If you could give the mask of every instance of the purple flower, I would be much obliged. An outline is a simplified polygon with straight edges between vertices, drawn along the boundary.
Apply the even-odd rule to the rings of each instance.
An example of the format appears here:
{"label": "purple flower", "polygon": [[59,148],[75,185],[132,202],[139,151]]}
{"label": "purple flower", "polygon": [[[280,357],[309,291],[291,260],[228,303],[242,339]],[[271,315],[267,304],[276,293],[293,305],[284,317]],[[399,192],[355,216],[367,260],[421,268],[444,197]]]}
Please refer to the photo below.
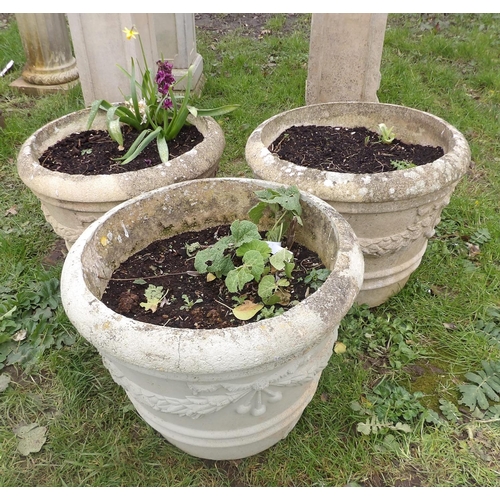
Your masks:
{"label": "purple flower", "polygon": [[[160,95],[164,96],[168,96],[169,88],[175,83],[175,79],[172,73],[173,68],[173,64],[167,61],[163,61],[159,60],[161,61],[157,61],[157,73],[155,78],[158,88]],[[167,109],[172,107],[172,101],[167,97],[163,103],[163,107]]]}

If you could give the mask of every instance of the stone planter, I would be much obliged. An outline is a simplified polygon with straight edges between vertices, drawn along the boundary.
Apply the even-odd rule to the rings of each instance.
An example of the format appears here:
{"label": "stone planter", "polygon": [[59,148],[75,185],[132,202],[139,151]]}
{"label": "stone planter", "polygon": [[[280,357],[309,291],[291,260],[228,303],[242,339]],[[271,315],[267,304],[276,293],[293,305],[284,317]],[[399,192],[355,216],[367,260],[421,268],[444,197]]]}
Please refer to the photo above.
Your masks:
{"label": "stone planter", "polygon": [[285,437],[295,425],[314,394],[322,371],[331,356],[339,323],[354,302],[363,278],[363,258],[354,234],[343,218],[325,202],[307,193],[302,195],[304,227],[297,228],[296,240],[317,253],[332,272],[321,288],[280,316],[232,328],[195,330],[152,325],[127,318],[107,308],[100,300],[110,276],[120,263],[155,240],[189,230],[198,230],[243,218],[257,201],[253,191],[277,185],[259,180],[218,178],[183,182],[143,194],[114,208],[89,227],[71,248],[65,261],[61,279],[62,302],[69,319],[80,333],[97,349],[115,381],[122,386],[142,418],[174,445],[194,456],[210,459],[238,459],[261,452]]}
{"label": "stone planter", "polygon": [[[190,151],[168,162],[137,171],[108,175],[74,175],[51,171],[40,165],[38,158],[46,149],[70,134],[87,130],[88,108],[64,116],[45,125],[29,137],[22,146],[17,161],[18,173],[24,183],[39,198],[44,215],[57,234],[64,239],[68,249],[88,225],[116,205],[141,193],[182,181],[215,176],[225,144],[223,131],[212,117],[199,117],[191,121],[204,136],[204,140]],[[92,126],[93,129],[106,130],[105,112],[98,114]]]}
{"label": "stone planter", "polygon": [[[356,302],[375,306],[384,302],[403,287],[411,274],[419,265],[435,226],[439,223],[441,211],[449,203],[451,194],[470,163],[470,151],[467,142],[461,133],[445,121],[431,114],[402,106],[378,103],[340,102],[306,106],[275,115],[260,125],[251,133],[246,146],[246,159],[256,177],[289,185],[294,184],[300,189],[316,195],[336,208],[354,229],[364,254],[365,266],[364,282]],[[379,122],[393,128],[397,138],[408,143],[441,146],[445,152],[444,156],[429,164],[392,172],[372,174],[350,174],[327,172],[301,166],[280,159],[268,150],[268,146],[284,131],[294,125],[324,125],[348,127],[365,127],[376,132]]]}

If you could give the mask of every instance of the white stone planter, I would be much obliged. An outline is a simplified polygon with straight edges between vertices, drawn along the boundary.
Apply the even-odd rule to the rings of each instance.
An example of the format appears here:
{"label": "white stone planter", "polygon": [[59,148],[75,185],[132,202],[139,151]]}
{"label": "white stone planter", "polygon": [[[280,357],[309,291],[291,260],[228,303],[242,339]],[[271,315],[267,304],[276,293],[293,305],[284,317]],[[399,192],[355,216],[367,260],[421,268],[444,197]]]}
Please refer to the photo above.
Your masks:
{"label": "white stone planter", "polygon": [[123,387],[140,415],[170,442],[192,455],[209,459],[237,459],[261,452],[285,437],[295,425],[314,394],[322,371],[331,356],[339,323],[354,302],[363,278],[363,258],[354,234],[343,218],[325,202],[305,192],[302,197],[304,226],[297,229],[296,240],[317,253],[332,272],[321,288],[280,316],[233,328],[196,330],[156,326],[127,318],[109,309],[100,300],[111,274],[123,261],[155,240],[188,230],[201,229],[243,218],[257,201],[252,192],[276,184],[258,180],[217,178],[184,182],[143,194],[114,208],[89,227],[71,248],[65,261],[61,279],[62,302],[67,315],[80,334],[96,347],[115,381]]}
{"label": "white stone planter", "polygon": [[[435,226],[439,223],[441,211],[449,203],[451,194],[470,163],[470,151],[467,142],[461,133],[447,122],[431,114],[402,106],[378,103],[341,102],[313,105],[290,110],[272,117],[257,127],[249,137],[246,147],[246,159],[256,177],[289,185],[294,184],[300,189],[316,195],[336,208],[352,226],[363,250],[365,265],[364,283],[356,302],[375,306],[384,302],[403,287],[411,274],[419,265]],[[348,127],[365,127],[376,132],[379,122],[393,128],[397,138],[408,143],[441,146],[445,155],[432,163],[404,170],[366,175],[327,172],[301,166],[280,159],[268,150],[268,146],[284,131],[294,125],[324,125]]]}
{"label": "white stone planter", "polygon": [[[64,239],[68,249],[88,225],[114,206],[141,193],[178,182],[200,178],[215,176],[225,144],[223,131],[212,117],[200,117],[190,120],[204,136],[204,140],[190,151],[168,162],[137,171],[107,175],[74,175],[52,171],[41,166],[38,159],[46,149],[70,134],[87,130],[88,108],[64,116],[45,125],[29,137],[21,147],[17,162],[19,176],[26,185],[40,200],[45,217],[56,233]],[[93,129],[106,129],[105,112],[98,114],[92,126]]]}

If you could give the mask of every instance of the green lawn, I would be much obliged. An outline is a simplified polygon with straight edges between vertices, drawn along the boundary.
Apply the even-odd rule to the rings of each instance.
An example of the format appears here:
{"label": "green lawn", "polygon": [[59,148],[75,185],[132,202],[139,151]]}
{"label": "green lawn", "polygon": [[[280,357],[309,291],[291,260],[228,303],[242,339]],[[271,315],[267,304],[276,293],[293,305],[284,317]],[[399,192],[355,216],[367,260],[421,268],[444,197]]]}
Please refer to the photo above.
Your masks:
{"label": "green lawn", "polygon": [[[58,286],[62,263],[49,264],[46,259],[57,239],[40,210],[39,202],[18,179],[15,158],[23,141],[44,123],[84,106],[79,87],[66,94],[32,98],[16,93],[8,84],[20,76],[24,56],[15,21],[0,28],[0,67],[13,58],[17,66],[0,80],[0,108],[7,124],[0,135],[0,486],[467,486],[500,486],[500,345],[500,14],[389,15],[381,69],[380,101],[413,107],[435,114],[457,127],[469,140],[473,163],[454,193],[420,266],[403,290],[377,309],[354,307],[341,324],[338,337],[347,347],[346,354],[335,354],[324,371],[316,394],[291,435],[263,453],[241,460],[216,462],[190,457],[169,444],[143,422],[103,366],[96,351],[74,331],[59,303]],[[219,176],[252,176],[243,158],[246,139],[257,125],[274,114],[304,104],[310,16],[300,15],[292,30],[285,30],[285,16],[275,15],[260,38],[237,32],[221,34],[198,30],[197,39],[207,81],[199,102],[206,108],[234,102],[242,106],[232,114],[219,118],[227,142]],[[38,453],[21,454],[19,428],[33,423],[47,439]]]}

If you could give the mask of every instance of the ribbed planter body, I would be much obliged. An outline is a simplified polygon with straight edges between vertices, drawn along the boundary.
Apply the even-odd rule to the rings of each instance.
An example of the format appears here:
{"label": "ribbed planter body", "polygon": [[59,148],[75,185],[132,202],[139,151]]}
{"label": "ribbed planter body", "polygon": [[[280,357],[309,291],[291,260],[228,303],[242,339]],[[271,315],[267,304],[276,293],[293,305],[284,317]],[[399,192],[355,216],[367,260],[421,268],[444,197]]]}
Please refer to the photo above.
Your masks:
{"label": "ribbed planter body", "polygon": [[295,425],[314,394],[322,371],[331,356],[339,323],[354,302],[363,278],[363,257],[352,230],[341,216],[330,206],[314,196],[303,193],[304,226],[297,229],[296,240],[317,253],[332,272],[321,288],[280,316],[232,328],[195,330],[152,325],[127,318],[107,308],[100,299],[112,273],[127,258],[156,240],[189,230],[198,230],[245,218],[248,211],[257,201],[253,191],[277,185],[258,180],[220,178],[184,182],[147,193],[114,208],[89,227],[72,247],[65,261],[61,281],[62,300],[67,315],[80,334],[96,347],[115,381],[122,386],[142,418],[172,443],[192,455],[209,459],[238,459],[261,452],[285,437]]}
{"label": "ribbed planter body", "polygon": [[[29,137],[22,146],[17,160],[18,172],[22,180],[39,199],[46,219],[51,225],[56,233],[64,239],[68,249],[88,225],[110,209],[120,203],[140,194],[160,187],[187,180],[215,176],[225,144],[223,131],[214,119],[209,117],[200,117],[190,120],[204,136],[203,141],[190,151],[168,162],[137,171],[106,175],[74,175],[52,171],[40,165],[39,158],[46,149],[73,133],[81,132],[87,129],[89,109],[85,109],[64,116],[45,125]],[[106,130],[105,113],[100,111],[91,128]]]}
{"label": "ribbed planter body", "polygon": [[[431,114],[402,106],[380,103],[340,102],[307,106],[291,110],[272,117],[257,127],[249,137],[246,147],[246,160],[257,178],[296,186],[319,197],[337,209],[354,229],[360,243],[365,258],[365,273],[363,285],[356,302],[377,306],[402,289],[411,274],[419,265],[435,226],[439,223],[442,210],[449,202],[453,191],[470,163],[470,151],[466,140],[458,130],[443,120]],[[287,129],[293,126],[310,125],[349,127],[364,127],[376,132],[380,123],[393,127],[397,138],[407,143],[441,146],[446,154],[434,162],[404,170],[373,174],[349,174],[323,171],[294,164],[280,159],[267,148]]]}

